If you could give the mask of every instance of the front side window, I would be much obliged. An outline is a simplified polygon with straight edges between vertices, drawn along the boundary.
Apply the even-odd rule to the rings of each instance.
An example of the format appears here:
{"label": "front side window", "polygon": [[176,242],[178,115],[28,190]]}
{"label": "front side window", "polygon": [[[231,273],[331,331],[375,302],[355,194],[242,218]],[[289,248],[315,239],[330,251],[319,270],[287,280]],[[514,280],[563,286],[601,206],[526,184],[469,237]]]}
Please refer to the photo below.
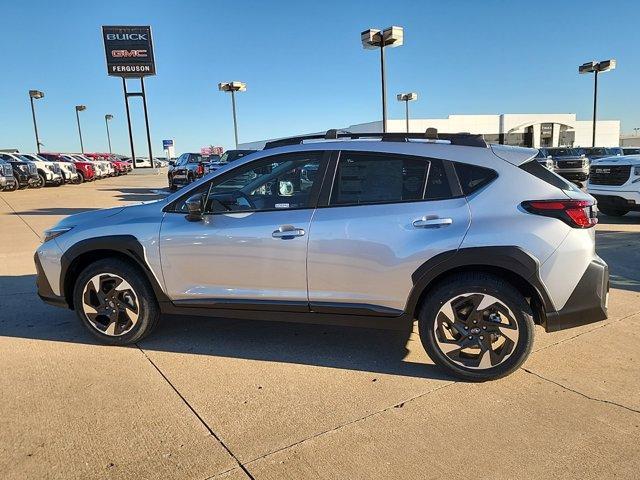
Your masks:
{"label": "front side window", "polygon": [[354,205],[384,203],[392,203],[447,198],[451,196],[451,188],[441,161],[434,159],[382,153],[356,152],[341,151],[330,200],[331,205]]}
{"label": "front side window", "polygon": [[205,213],[227,213],[312,208],[322,179],[317,174],[320,168],[322,153],[316,152],[301,152],[299,153],[274,156],[256,161],[238,168],[201,186],[199,190],[178,201],[172,211],[186,213],[185,201],[193,195],[202,194]]}

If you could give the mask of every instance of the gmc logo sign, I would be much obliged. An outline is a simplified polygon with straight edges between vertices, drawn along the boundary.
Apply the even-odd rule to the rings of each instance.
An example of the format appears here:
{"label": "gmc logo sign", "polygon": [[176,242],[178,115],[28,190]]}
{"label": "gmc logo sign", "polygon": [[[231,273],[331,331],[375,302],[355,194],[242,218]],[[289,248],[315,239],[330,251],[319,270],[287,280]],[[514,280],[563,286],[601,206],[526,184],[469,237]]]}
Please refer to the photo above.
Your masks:
{"label": "gmc logo sign", "polygon": [[142,58],[148,56],[147,50],[112,50],[111,55],[115,58]]}
{"label": "gmc logo sign", "polygon": [[610,169],[606,168],[607,169],[601,168],[596,168],[595,171],[595,173],[603,174],[607,174],[610,173]]}

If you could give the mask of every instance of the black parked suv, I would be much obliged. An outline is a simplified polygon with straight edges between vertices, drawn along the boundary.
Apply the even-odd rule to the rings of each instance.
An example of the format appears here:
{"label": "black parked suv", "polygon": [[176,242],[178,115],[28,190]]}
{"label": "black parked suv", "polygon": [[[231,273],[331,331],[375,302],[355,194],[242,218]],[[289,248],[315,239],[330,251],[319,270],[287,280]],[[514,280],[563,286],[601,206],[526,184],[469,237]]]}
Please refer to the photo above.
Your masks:
{"label": "black parked suv", "polygon": [[180,186],[186,185],[203,176],[205,172],[204,164],[204,160],[201,154],[197,153],[183,153],[168,170],[168,183],[171,191],[175,190]]}
{"label": "black parked suv", "polygon": [[0,159],[12,165],[13,174],[18,184],[18,188],[24,188],[32,186],[35,187],[41,186],[40,181],[36,165],[32,162],[23,161],[11,155],[3,153],[0,153]]}

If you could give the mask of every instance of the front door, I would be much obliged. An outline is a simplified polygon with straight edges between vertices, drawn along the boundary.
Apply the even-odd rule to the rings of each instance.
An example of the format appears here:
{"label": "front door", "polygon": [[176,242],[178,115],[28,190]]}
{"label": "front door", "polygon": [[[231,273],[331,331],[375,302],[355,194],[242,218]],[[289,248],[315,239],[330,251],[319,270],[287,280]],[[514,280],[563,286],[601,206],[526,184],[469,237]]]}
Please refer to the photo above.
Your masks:
{"label": "front door", "polygon": [[[320,186],[317,173],[324,170],[325,161],[321,152],[301,152],[263,158],[238,167],[217,177],[185,195],[164,217],[160,233],[160,246],[163,274],[168,296],[177,304],[249,309],[252,305],[269,303],[288,309],[308,310],[306,274],[306,254],[310,224]],[[194,194],[203,195],[204,215],[201,221],[188,221],[184,200]]]}
{"label": "front door", "polygon": [[312,221],[308,253],[308,277],[310,306],[313,311],[394,316],[402,313],[413,285],[411,276],[421,264],[438,254],[448,251],[454,251],[459,247],[470,224],[470,214],[465,198],[451,194],[456,185],[451,185],[443,162],[437,159],[381,153],[341,151],[327,207],[317,209]]}

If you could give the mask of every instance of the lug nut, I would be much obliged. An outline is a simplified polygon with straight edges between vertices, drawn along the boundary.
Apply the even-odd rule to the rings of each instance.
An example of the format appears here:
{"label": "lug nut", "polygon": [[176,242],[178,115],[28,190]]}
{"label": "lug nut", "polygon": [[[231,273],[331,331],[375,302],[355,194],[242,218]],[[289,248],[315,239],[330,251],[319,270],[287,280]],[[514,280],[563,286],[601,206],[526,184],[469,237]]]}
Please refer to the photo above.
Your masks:
{"label": "lug nut", "polygon": [[472,338],[473,340],[473,335],[472,337],[471,335],[467,338],[471,340]]}
{"label": "lug nut", "polygon": [[488,328],[485,326],[482,327],[484,331],[485,330]]}
{"label": "lug nut", "polygon": [[484,336],[480,336],[480,338],[479,336],[480,340],[484,340]]}

